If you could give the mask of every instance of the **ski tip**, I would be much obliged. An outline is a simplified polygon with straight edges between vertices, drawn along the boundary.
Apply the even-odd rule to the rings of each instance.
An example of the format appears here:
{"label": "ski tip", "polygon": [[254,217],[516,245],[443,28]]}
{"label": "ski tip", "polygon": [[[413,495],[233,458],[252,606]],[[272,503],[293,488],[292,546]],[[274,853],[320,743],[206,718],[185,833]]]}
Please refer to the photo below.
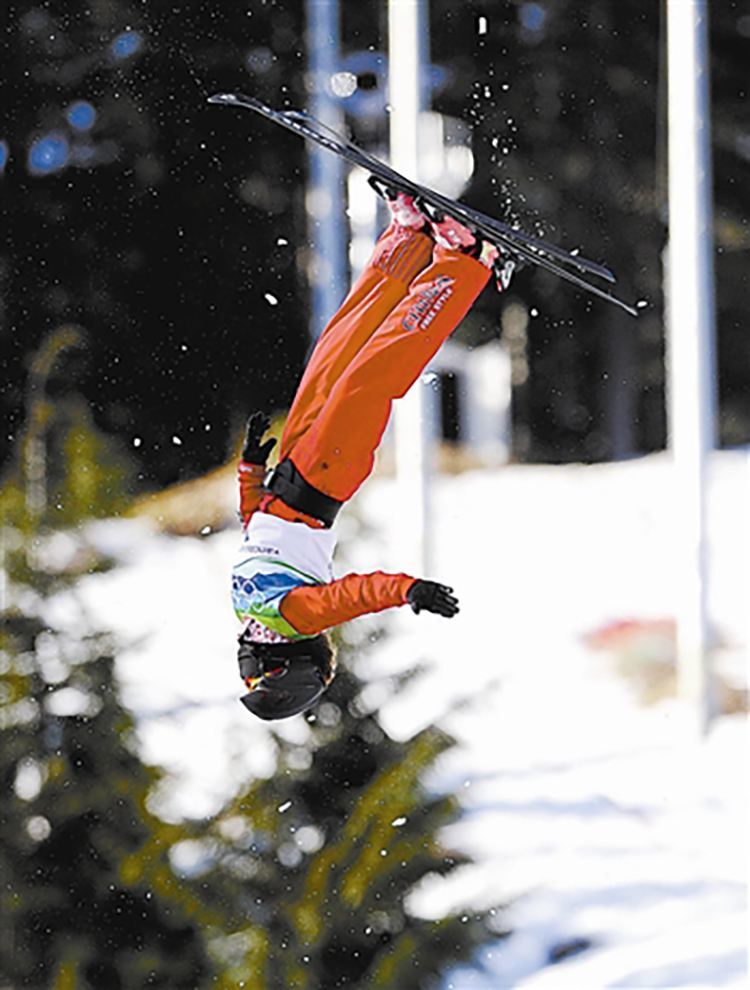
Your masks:
{"label": "ski tip", "polygon": [[230,93],[221,93],[213,95],[208,98],[207,102],[215,104],[236,104],[238,101],[236,94]]}

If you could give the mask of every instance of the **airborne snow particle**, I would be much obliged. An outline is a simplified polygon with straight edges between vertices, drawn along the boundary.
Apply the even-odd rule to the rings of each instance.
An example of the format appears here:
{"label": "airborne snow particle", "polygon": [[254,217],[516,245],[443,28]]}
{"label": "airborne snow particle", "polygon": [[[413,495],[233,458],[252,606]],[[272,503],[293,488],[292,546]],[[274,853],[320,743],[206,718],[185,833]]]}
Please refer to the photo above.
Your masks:
{"label": "airborne snow particle", "polygon": [[399,827],[406,823],[407,819],[406,817],[402,816],[394,819],[390,824],[394,827]]}
{"label": "airborne snow particle", "polygon": [[278,304],[278,300],[275,296],[270,293],[264,293],[264,297],[269,304],[270,305],[274,306]]}
{"label": "airborne snow particle", "polygon": [[486,16],[479,16],[477,23],[477,33],[480,35],[486,35],[487,31],[488,24]]}
{"label": "airborne snow particle", "polygon": [[142,438],[138,437],[134,437],[132,441],[132,445],[137,448],[141,446],[142,442]]}
{"label": "airborne snow particle", "polygon": [[539,312],[537,308],[533,308],[530,310],[530,314],[533,318],[534,317],[538,316]]}
{"label": "airborne snow particle", "polygon": [[643,299],[636,301],[636,307],[639,308],[643,308],[647,306],[648,305],[648,301],[644,299]]}
{"label": "airborne snow particle", "polygon": [[173,435],[171,439],[172,439],[172,443],[176,445],[182,445],[182,441],[180,437],[176,435]]}
{"label": "airborne snow particle", "polygon": [[278,237],[276,243],[277,245],[282,246],[286,245],[289,243],[287,239],[283,237]]}
{"label": "airborne snow particle", "polygon": [[292,804],[291,799],[278,807],[278,812],[283,814],[285,812],[290,808]]}
{"label": "airborne snow particle", "polygon": [[201,535],[206,535],[210,534],[212,530],[210,525],[205,525],[200,531]]}

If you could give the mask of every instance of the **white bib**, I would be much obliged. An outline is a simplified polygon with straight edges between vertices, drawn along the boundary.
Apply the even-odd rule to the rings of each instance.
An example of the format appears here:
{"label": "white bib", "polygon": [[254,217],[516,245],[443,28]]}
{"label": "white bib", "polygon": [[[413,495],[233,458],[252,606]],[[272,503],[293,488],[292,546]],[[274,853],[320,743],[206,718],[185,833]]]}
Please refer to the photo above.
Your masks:
{"label": "white bib", "polygon": [[251,561],[266,565],[271,564],[295,570],[312,582],[329,583],[333,578],[332,560],[337,540],[331,529],[316,529],[299,522],[291,522],[270,514],[256,511],[252,516],[245,530],[236,567],[246,574],[252,569]]}

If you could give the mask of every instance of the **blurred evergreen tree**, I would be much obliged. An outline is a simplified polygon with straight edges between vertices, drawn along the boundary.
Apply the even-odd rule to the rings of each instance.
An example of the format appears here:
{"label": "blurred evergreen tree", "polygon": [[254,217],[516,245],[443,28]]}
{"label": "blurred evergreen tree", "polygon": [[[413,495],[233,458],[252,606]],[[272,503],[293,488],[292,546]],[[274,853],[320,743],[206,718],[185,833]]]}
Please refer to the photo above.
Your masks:
{"label": "blurred evergreen tree", "polygon": [[[476,170],[465,197],[480,208],[611,264],[623,296],[648,301],[637,321],[537,270],[523,270],[499,305],[506,314],[502,331],[513,339],[519,361],[514,400],[516,456],[523,459],[552,461],[599,460],[662,448],[665,442],[662,252],[666,236],[666,71],[664,3],[558,0],[470,0],[459,7],[449,0],[430,0],[431,58],[447,71],[446,82],[433,101],[437,110],[465,119],[472,127]],[[741,50],[750,32],[745,3],[728,0],[710,5],[713,96],[712,103],[716,208],[717,338],[722,442],[736,443],[750,438],[750,351],[739,342],[748,338],[744,300],[747,294],[748,190],[740,178],[747,165],[741,106],[748,94]],[[497,298],[486,295],[476,312],[484,312],[485,335],[497,334]]]}
{"label": "blurred evergreen tree", "polygon": [[[165,3],[15,0],[10,6],[2,46],[7,114],[0,136],[4,237],[0,250],[0,357],[8,377],[0,396],[7,429],[0,438],[0,461],[4,460],[21,417],[25,358],[51,326],[69,320],[89,327],[92,360],[82,387],[100,427],[141,442],[142,477],[162,484],[216,465],[227,455],[227,435],[246,404],[280,410],[289,403],[308,345],[305,309],[305,147],[276,128],[205,105],[210,90],[246,88],[276,105],[303,105],[306,99],[304,5],[276,1],[219,7],[201,0]],[[531,460],[596,460],[660,448],[665,440],[661,257],[665,234],[663,4],[636,0],[465,0],[429,0],[431,60],[446,71],[432,106],[473,125],[476,171],[466,198],[491,213],[503,212],[548,236],[611,262],[625,296],[649,301],[637,322],[540,272],[523,272],[502,301],[488,293],[478,307],[484,337],[498,334],[498,312],[517,302],[527,317],[514,323],[519,371],[515,391],[516,455]],[[748,231],[747,142],[742,114],[747,96],[743,53],[749,32],[744,0],[710,4],[715,158],[719,384],[722,441],[736,444],[750,437],[746,316]],[[386,19],[383,5],[343,5],[344,52],[386,50]]]}
{"label": "blurred evergreen tree", "polygon": [[[120,703],[114,671],[114,644],[108,635],[93,631],[74,590],[77,571],[97,567],[88,550],[82,564],[74,555],[69,563],[53,549],[58,516],[70,525],[119,503],[118,468],[109,473],[99,457],[103,440],[83,419],[69,418],[61,427],[62,445],[44,444],[46,432],[55,428],[55,415],[41,393],[31,400],[18,469],[1,487],[3,624],[0,633],[0,775],[3,797],[0,821],[0,985],[71,990],[157,987],[193,989],[209,981],[211,970],[199,924],[210,919],[189,885],[178,880],[170,867],[170,849],[187,834],[185,828],[166,824],[147,807],[159,773],[141,762],[135,749],[133,722]],[[55,337],[48,342],[46,357],[53,360],[71,339]],[[45,367],[43,351],[37,355],[37,369]]]}
{"label": "blurred evergreen tree", "polygon": [[747,126],[748,85],[738,68],[745,63],[750,37],[750,7],[740,0],[709,4],[712,53],[711,68],[713,159],[715,199],[715,262],[718,340],[717,352],[720,402],[719,425],[721,439],[726,444],[747,443],[750,436],[750,379],[746,299],[750,290],[750,228],[748,202],[747,168],[750,157],[750,133]]}
{"label": "blurred evergreen tree", "polygon": [[277,734],[278,766],[272,778],[255,781],[226,806],[203,839],[202,867],[210,891],[216,885],[217,910],[233,904],[216,947],[226,987],[244,986],[250,990],[332,990],[343,987],[419,990],[432,985],[451,963],[465,960],[482,944],[496,937],[495,910],[454,914],[437,921],[423,920],[409,911],[408,896],[426,876],[447,874],[468,860],[442,846],[437,831],[459,815],[455,798],[431,793],[424,779],[453,740],[432,726],[404,743],[393,741],[381,728],[376,713],[363,711],[358,700],[363,684],[344,666],[322,704],[308,718],[310,737],[304,744],[292,743]]}
{"label": "blurred evergreen tree", "polygon": [[129,988],[156,987],[193,989],[205,983],[211,971],[198,922],[208,916],[186,884],[177,880],[169,864],[169,849],[184,836],[184,829],[166,824],[148,810],[147,799],[159,775],[141,763],[132,742],[132,722],[118,701],[111,645],[103,635],[71,635],[53,627],[38,614],[11,609],[1,635],[0,775],[4,794],[0,823],[1,926],[0,981],[14,987]]}
{"label": "blurred evergreen tree", "polygon": [[571,1],[496,3],[474,0],[461,13],[438,0],[433,41],[434,57],[449,68],[451,83],[438,98],[438,107],[466,118],[472,124],[476,170],[466,196],[488,212],[501,213],[511,222],[609,264],[620,278],[619,293],[632,301],[646,298],[651,305],[636,320],[581,293],[541,270],[523,270],[503,300],[502,332],[513,345],[516,357],[514,400],[515,454],[520,459],[555,461],[608,459],[662,446],[664,439],[660,256],[664,228],[656,181],[657,121],[660,69],[658,4],[616,3],[600,0],[582,6]]}
{"label": "blurred evergreen tree", "polygon": [[[22,416],[25,358],[53,325],[74,321],[90,330],[86,345],[91,356],[80,384],[98,425],[129,440],[140,436],[143,477],[164,483],[214,466],[225,458],[235,407],[244,411],[250,394],[259,408],[282,409],[289,403],[308,343],[303,280],[297,270],[296,245],[304,241],[304,146],[290,141],[279,156],[275,137],[205,103],[211,91],[246,86],[274,102],[303,102],[303,6],[276,1],[222,7],[196,0],[179,4],[117,0],[103,2],[19,0],[10,5],[0,47],[4,65],[6,120],[0,131],[0,177],[5,238],[0,246],[0,358],[8,376],[0,396],[7,429],[0,437],[0,463],[6,459]],[[181,451],[171,441],[175,434],[184,440]]]}

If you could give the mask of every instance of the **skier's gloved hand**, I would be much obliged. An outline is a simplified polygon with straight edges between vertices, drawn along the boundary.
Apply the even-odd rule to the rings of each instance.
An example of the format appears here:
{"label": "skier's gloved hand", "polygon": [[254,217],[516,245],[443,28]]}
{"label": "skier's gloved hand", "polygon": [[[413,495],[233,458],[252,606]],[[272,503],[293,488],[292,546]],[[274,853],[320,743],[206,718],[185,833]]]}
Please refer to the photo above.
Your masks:
{"label": "skier's gloved hand", "polygon": [[276,438],[271,438],[261,443],[262,438],[270,425],[270,418],[263,412],[253,412],[247,420],[245,437],[241,453],[242,460],[249,464],[265,465],[270,452],[276,444]]}
{"label": "skier's gloved hand", "polygon": [[423,609],[427,611],[447,617],[453,617],[459,610],[457,598],[453,594],[453,588],[428,580],[418,579],[409,588],[406,595],[407,601],[411,606],[413,611],[417,614]]}

